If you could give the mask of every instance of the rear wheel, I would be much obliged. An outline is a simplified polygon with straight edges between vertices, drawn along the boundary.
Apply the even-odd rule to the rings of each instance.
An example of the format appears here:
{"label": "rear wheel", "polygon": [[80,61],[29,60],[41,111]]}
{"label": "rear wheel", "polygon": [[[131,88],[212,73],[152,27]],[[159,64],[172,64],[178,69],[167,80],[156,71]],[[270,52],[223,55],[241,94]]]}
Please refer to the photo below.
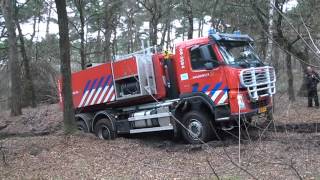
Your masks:
{"label": "rear wheel", "polygon": [[94,132],[95,134],[99,139],[108,140],[114,139],[116,136],[116,132],[112,125],[111,121],[108,119],[103,118],[103,119],[98,120],[94,127]]}
{"label": "rear wheel", "polygon": [[182,134],[184,138],[188,143],[193,144],[199,144],[203,142],[207,142],[212,136],[212,129],[210,125],[210,120],[211,120],[207,114],[202,112],[196,111],[191,111],[183,116],[182,121],[185,128],[182,128]]}
{"label": "rear wheel", "polygon": [[79,120],[76,122],[77,128],[78,130],[84,132],[84,133],[88,133],[89,131],[89,129],[85,122],[83,120]]}

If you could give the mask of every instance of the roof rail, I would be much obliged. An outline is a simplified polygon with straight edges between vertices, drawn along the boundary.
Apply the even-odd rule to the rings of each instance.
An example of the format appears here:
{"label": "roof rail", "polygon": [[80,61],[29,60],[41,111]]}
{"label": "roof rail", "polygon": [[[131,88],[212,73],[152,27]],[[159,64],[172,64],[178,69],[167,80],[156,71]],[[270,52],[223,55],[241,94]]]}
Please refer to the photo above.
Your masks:
{"label": "roof rail", "polygon": [[118,61],[126,59],[138,54],[153,54],[157,52],[157,48],[156,46],[152,46],[152,47],[145,48],[141,50],[128,54],[124,55],[119,55],[115,56],[114,62],[115,60],[115,62]]}

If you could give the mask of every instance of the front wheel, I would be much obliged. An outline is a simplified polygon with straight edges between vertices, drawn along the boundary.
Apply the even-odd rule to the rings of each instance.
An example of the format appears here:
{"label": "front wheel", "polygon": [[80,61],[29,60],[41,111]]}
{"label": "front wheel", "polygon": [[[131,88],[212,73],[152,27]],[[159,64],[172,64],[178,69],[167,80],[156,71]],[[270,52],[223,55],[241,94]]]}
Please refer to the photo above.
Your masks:
{"label": "front wheel", "polygon": [[99,139],[108,140],[114,139],[116,136],[116,132],[112,125],[111,121],[107,119],[103,118],[103,119],[98,120],[94,127],[94,132],[95,134]]}
{"label": "front wheel", "polygon": [[212,136],[212,129],[210,125],[210,120],[211,120],[207,114],[202,112],[196,111],[191,111],[184,115],[182,119],[183,125],[186,126],[182,128],[182,134],[184,138],[188,143],[193,144],[199,144],[205,142],[207,142]]}

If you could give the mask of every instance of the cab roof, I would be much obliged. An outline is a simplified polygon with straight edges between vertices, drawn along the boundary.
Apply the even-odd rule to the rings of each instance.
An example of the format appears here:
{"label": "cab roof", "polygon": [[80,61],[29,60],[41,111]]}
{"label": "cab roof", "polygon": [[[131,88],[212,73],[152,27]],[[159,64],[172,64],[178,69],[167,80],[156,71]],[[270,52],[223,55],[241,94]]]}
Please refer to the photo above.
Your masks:
{"label": "cab roof", "polygon": [[219,33],[215,33],[213,34],[209,34],[209,36],[208,37],[204,37],[196,38],[188,40],[183,41],[176,44],[177,48],[179,46],[191,46],[197,44],[202,44],[209,43],[210,40],[212,40],[220,42],[229,42],[227,41],[236,42],[253,42],[253,40],[249,35],[245,34],[235,34]]}
{"label": "cab roof", "polygon": [[211,38],[216,41],[242,41],[253,42],[253,40],[249,35],[245,34],[241,34],[233,33],[235,34],[219,33],[213,33],[215,34],[211,34],[210,33],[209,38]]}

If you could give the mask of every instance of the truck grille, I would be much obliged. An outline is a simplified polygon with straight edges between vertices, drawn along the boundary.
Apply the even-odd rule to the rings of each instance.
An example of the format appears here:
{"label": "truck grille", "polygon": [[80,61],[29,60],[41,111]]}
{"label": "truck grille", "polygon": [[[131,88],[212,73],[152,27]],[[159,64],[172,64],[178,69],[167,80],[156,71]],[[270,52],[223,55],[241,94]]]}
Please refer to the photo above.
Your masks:
{"label": "truck grille", "polygon": [[275,85],[276,79],[275,72],[273,68],[269,66],[264,66],[266,67],[260,67],[244,69],[240,72],[240,79],[241,85],[247,88],[250,98],[257,100],[261,97],[266,96],[271,96],[276,93]]}

